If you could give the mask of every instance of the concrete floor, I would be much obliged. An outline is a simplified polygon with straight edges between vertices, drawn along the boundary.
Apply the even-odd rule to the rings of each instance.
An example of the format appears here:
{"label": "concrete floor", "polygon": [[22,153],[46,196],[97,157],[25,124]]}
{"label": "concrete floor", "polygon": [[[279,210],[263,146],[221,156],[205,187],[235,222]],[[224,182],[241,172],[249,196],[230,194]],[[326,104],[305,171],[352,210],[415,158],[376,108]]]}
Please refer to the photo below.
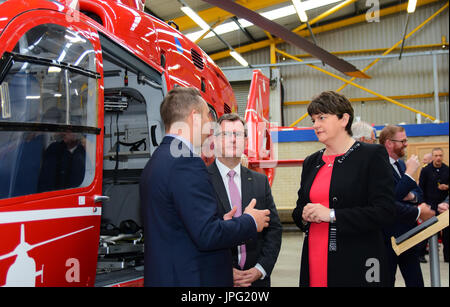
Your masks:
{"label": "concrete floor", "polygon": [[[298,287],[300,264],[300,259],[303,241],[303,234],[298,231],[296,232],[283,232],[282,245],[278,260],[274,268],[271,279],[273,287]],[[442,245],[439,244],[440,256],[439,254],[440,262],[440,267],[441,287],[449,287],[449,263],[445,263],[443,260],[442,249]],[[428,263],[421,264],[424,281],[426,287],[430,287],[430,268],[429,257],[426,256]],[[396,279],[396,287],[404,287],[404,281],[399,270],[398,269]]]}

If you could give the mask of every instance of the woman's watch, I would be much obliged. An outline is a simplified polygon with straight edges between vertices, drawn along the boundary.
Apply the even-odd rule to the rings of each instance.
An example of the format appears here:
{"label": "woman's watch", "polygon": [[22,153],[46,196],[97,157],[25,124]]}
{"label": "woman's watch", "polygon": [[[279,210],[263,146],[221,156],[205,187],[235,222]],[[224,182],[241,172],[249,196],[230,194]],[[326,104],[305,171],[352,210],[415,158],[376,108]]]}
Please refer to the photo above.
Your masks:
{"label": "woman's watch", "polygon": [[330,223],[334,223],[336,220],[335,211],[334,209],[330,209]]}

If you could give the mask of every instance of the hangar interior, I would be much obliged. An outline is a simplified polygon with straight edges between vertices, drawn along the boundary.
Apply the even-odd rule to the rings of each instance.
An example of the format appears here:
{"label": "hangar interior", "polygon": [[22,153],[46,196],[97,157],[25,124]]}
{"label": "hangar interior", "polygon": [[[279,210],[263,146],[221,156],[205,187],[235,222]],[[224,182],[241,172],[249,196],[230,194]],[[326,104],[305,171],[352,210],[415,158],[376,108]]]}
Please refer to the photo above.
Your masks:
{"label": "hangar interior", "polygon": [[[342,132],[334,151],[315,157],[334,157],[347,168],[344,159],[358,147],[378,154],[375,164],[361,149],[352,170],[341,171],[342,179],[332,180],[332,161],[310,167],[329,171],[317,181],[316,194],[322,197],[312,205],[327,213],[318,220],[316,215],[291,217],[300,195],[311,198],[313,188],[300,180],[307,168],[305,159],[326,145],[306,110],[313,97],[327,90],[346,95],[354,110],[354,122],[367,122],[377,137],[388,123],[403,126],[408,136],[389,141],[407,149],[403,159],[418,155],[411,181],[418,181],[421,170],[433,166],[421,159],[439,147],[444,164],[449,165],[449,0],[73,0],[43,1],[0,0],[0,153],[0,232],[9,234],[0,243],[0,286],[20,285],[39,286],[53,285],[140,286],[152,278],[156,285],[175,285],[222,285],[247,286],[260,280],[267,282],[259,267],[266,266],[273,286],[299,286],[299,273],[307,274],[314,259],[325,282],[329,272],[345,277],[333,285],[345,286],[348,281],[367,286],[370,281],[361,269],[370,260],[384,258],[386,243],[391,256],[399,241],[382,233],[382,226],[395,217],[393,195],[390,191],[391,172],[402,178],[400,167],[389,169],[385,148],[356,143],[337,125],[325,127],[325,137]],[[248,121],[247,158],[232,157],[232,163],[219,171],[222,175],[246,160],[257,173],[243,169],[233,187],[233,171],[224,191],[219,177],[194,176],[205,169],[202,161],[190,159],[201,168],[189,169],[181,165],[167,168],[165,132],[199,144],[197,119],[185,123],[186,100],[177,100],[165,113],[163,100],[168,91],[178,87],[196,87],[208,104],[210,120],[217,120],[218,114],[237,112]],[[448,202],[441,215],[423,218],[430,238],[428,262],[420,260],[426,286],[448,286],[448,249],[439,245],[435,233],[448,226]],[[216,131],[205,125],[207,110],[202,108],[201,155],[207,165],[215,158],[211,153],[227,141],[239,139],[244,145],[245,131]],[[232,215],[216,209],[236,209],[253,197],[270,209],[272,221],[264,231],[262,213],[254,214],[259,232],[257,240],[249,239],[254,224],[248,216],[227,223],[216,218],[232,219]],[[408,195],[407,205],[415,211],[408,226],[415,227],[421,215],[419,197]],[[448,191],[448,173],[433,178],[431,190]],[[192,145],[187,152],[180,142],[171,142],[171,158],[184,153],[198,153]],[[230,247],[235,262],[243,271],[240,285],[232,277]],[[319,241],[309,242],[315,223],[322,228]],[[304,247],[323,247],[313,258],[302,251]],[[338,181],[344,194],[331,194],[329,187]],[[202,202],[189,196],[198,196],[197,187],[210,196]],[[233,223],[242,237],[236,238],[226,231]],[[331,262],[334,270],[328,270],[327,261],[337,255],[344,261]],[[300,272],[300,258],[308,259],[308,267]],[[337,224],[343,213],[350,213],[346,223]],[[214,185],[217,199],[212,197],[208,180]],[[213,132],[223,140],[210,143]],[[399,275],[394,286],[406,286]],[[255,255],[267,258],[254,264]],[[216,208],[216,200],[225,206]]]}
{"label": "hangar interior", "polygon": [[[302,0],[309,6],[306,11],[308,22],[302,22],[291,1],[281,0],[241,0],[236,2],[263,15],[316,45],[349,62],[369,75],[369,79],[348,77],[299,48],[230,13],[199,0],[147,0],[144,10],[162,20],[174,22],[181,32],[197,43],[221,68],[233,87],[238,105],[238,114],[244,116],[253,69],[260,69],[270,80],[271,87],[270,106],[270,122],[284,127],[311,127],[312,123],[306,112],[307,105],[316,94],[330,90],[340,92],[350,99],[355,112],[355,121],[364,121],[373,125],[378,134],[386,124],[406,125],[409,141],[407,156],[415,154],[420,158],[434,147],[442,147],[444,151],[444,161],[448,166],[449,158],[448,135],[449,101],[449,2],[444,0],[418,0],[414,12],[407,12],[408,0],[357,0],[335,1]],[[286,241],[292,241],[295,247],[281,252],[280,257],[290,259],[294,263],[274,270],[274,285],[295,285],[297,280],[288,281],[281,279],[277,282],[277,275],[286,276],[286,272],[298,266],[298,241],[293,238],[299,234],[286,233],[291,227],[291,213],[295,205],[300,181],[301,167],[277,168],[272,188],[274,199],[285,229]],[[278,159],[301,159],[322,148],[322,144],[299,133],[295,135],[286,133],[286,138],[279,137],[275,145]],[[181,10],[183,6],[192,8],[209,26],[210,30],[203,30]],[[238,52],[248,64],[242,64],[229,54],[232,50]],[[448,284],[448,263],[443,263],[446,277],[443,282]]]}

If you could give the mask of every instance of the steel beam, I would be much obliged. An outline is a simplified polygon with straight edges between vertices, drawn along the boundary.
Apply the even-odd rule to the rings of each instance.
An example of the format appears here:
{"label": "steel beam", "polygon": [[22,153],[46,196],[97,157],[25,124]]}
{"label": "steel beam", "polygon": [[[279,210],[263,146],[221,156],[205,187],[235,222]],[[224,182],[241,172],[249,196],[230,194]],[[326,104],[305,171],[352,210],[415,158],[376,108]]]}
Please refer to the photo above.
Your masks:
{"label": "steel beam", "polygon": [[[365,13],[357,16],[346,19],[339,21],[330,23],[326,25],[315,27],[313,29],[313,33],[316,34],[329,31],[348,26],[364,22],[366,22],[366,18]],[[255,43],[244,45],[234,49],[241,54],[252,51],[257,50],[264,48],[269,47],[271,43],[279,44],[285,42],[282,40],[277,38],[272,41],[269,39],[265,40]],[[379,12],[381,17],[390,15],[401,12],[401,11],[406,9],[407,3],[402,3],[404,4],[394,5],[394,6],[382,9]],[[229,51],[222,51],[224,52],[219,52],[209,55],[215,61],[220,59],[229,57]],[[432,3],[438,2],[441,0],[418,0],[417,7],[418,7]],[[299,35],[305,37],[310,35],[308,30],[303,30],[296,32]]]}
{"label": "steel beam", "polygon": [[[447,0],[447,3],[433,14],[414,29],[411,32],[404,36],[404,38],[399,41],[390,48],[383,53],[380,58],[375,59],[375,60],[363,69],[362,68],[362,72],[366,72],[368,70],[379,61],[382,56],[383,57],[387,55],[401,44],[407,39],[417,32],[419,30],[429,22],[432,20],[442,12],[449,6],[449,2]],[[337,88],[337,92],[339,92],[347,86],[347,82],[338,89]],[[351,78],[350,81],[352,81],[356,79],[357,78]]]}
{"label": "steel beam", "polygon": [[[427,93],[423,94],[402,95],[394,96],[387,96],[390,98],[396,100],[417,99],[431,98],[435,97],[435,93]],[[351,102],[360,102],[379,101],[384,100],[378,97],[359,97],[357,98],[349,98],[347,99]],[[304,100],[302,101],[292,101],[284,102],[283,105],[285,106],[302,105],[306,105],[310,103],[310,100]],[[442,92],[437,94],[438,97],[449,97],[449,92]]]}
{"label": "steel beam", "polygon": [[[219,8],[215,7],[211,7],[211,8],[197,12],[198,15],[209,24],[218,20],[225,20],[234,16],[236,16]],[[286,0],[241,0],[236,2],[252,10],[257,10],[289,1]],[[199,26],[194,22],[187,16],[182,16],[171,20],[173,20],[179,27],[180,31],[184,31],[188,30],[192,28],[196,28]]]}
{"label": "steel beam", "polygon": [[[437,119],[432,116],[423,112],[405,105],[399,102],[388,97],[371,90],[344,78],[332,73],[325,70],[312,64],[308,64],[306,65],[314,69],[322,72],[332,77],[347,83],[354,86],[375,96],[382,98],[382,99],[392,103],[415,113],[420,114],[425,117],[430,119],[430,120],[434,121]],[[297,61],[303,61],[303,60],[293,56],[283,51],[276,49],[277,52],[285,56]],[[300,120],[297,121],[290,125],[291,127],[296,125]],[[302,117],[306,117],[304,114]]]}

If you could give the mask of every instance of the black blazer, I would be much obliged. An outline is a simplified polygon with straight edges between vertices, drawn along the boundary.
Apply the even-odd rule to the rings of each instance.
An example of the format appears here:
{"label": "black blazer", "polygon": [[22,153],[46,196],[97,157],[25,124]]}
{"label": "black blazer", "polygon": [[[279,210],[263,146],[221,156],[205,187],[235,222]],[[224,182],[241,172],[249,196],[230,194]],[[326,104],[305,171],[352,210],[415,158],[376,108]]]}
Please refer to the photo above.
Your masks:
{"label": "black blazer", "polygon": [[[271,213],[269,226],[259,233],[256,240],[252,239],[245,242],[247,255],[244,270],[250,269],[258,263],[263,267],[267,275],[265,279],[255,281],[251,286],[270,286],[270,276],[276,262],[281,247],[282,233],[282,226],[272,197],[271,190],[267,177],[264,175],[241,166],[242,213],[253,197],[257,200],[255,209],[269,209]],[[223,215],[231,210],[231,206],[228,197],[222,178],[215,162],[208,167],[208,171],[216,193],[218,206],[218,213],[219,217],[223,217]],[[239,268],[238,263],[237,248],[232,248],[233,262],[234,267]]]}
{"label": "black blazer", "polygon": [[[329,201],[330,207],[335,209],[336,223],[332,224],[336,229],[336,251],[328,251],[328,286],[386,286],[388,279],[388,266],[386,262],[386,254],[383,236],[382,227],[393,222],[395,214],[394,197],[394,185],[390,166],[386,150],[383,146],[357,142],[342,156],[335,160],[330,184]],[[297,226],[305,232],[301,264],[300,281],[300,286],[309,286],[308,243],[309,239],[308,235],[309,225],[301,219],[304,206],[310,202],[309,193],[314,180],[320,168],[325,164],[322,159],[323,149],[305,158],[301,178],[301,184],[298,194],[297,205],[293,212],[292,216]],[[371,282],[366,278],[371,268],[377,270],[378,281]]]}

